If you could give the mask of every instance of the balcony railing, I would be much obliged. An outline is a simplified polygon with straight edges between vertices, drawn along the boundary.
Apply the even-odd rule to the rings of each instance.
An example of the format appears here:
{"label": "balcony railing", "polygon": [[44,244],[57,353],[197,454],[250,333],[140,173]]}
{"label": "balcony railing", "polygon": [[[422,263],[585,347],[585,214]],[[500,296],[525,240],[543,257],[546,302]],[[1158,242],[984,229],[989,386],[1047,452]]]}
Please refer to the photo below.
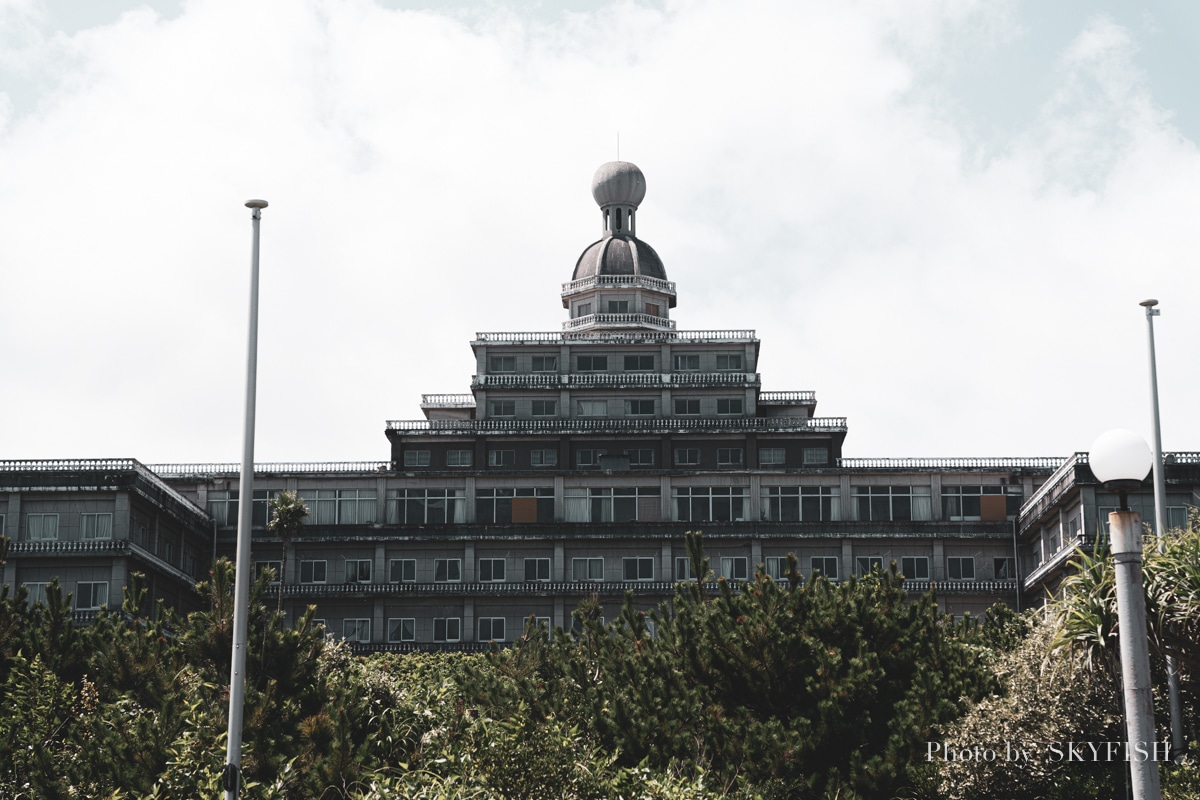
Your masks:
{"label": "balcony railing", "polygon": [[995,457],[993,458],[843,458],[838,460],[838,466],[847,469],[913,471],[954,469],[1009,470],[1027,469],[1053,470],[1062,466],[1066,459],[1061,457]]}
{"label": "balcony railing", "polygon": [[815,404],[816,400],[815,391],[809,390],[805,391],[783,391],[759,392],[758,401],[759,405]]}
{"label": "balcony railing", "polygon": [[[380,472],[390,468],[389,461],[345,461],[343,462],[277,462],[255,463],[254,470],[256,474],[302,473],[307,474]],[[241,465],[236,463],[172,463],[147,465],[158,477],[181,478],[191,477],[204,478],[240,475]]]}
{"label": "balcony railing", "polygon": [[674,282],[641,275],[603,275],[585,278],[563,283],[561,295],[564,297],[584,290],[596,288],[605,288],[642,287],[667,294],[676,295],[676,286]]}
{"label": "balcony railing", "polygon": [[580,316],[562,322],[564,332],[568,332],[583,328],[604,327],[614,327],[621,328],[635,326],[645,326],[660,330],[675,330],[676,322],[670,319],[653,315],[640,313],[599,313]]}
{"label": "balcony railing", "polygon": [[[133,473],[152,486],[154,491],[173,500],[195,515],[204,514],[193,502],[165,483],[153,469],[132,458],[114,459],[61,459],[0,461],[0,473],[30,473],[45,477],[44,482],[37,485],[58,487],[64,481],[51,475],[59,472],[64,478],[73,474],[101,473],[109,476],[120,473]],[[35,488],[26,482],[20,488],[26,489]],[[93,482],[94,478],[88,477],[86,481]]]}
{"label": "balcony railing", "polygon": [[675,385],[685,385],[691,387],[708,385],[717,386],[757,386],[761,377],[756,373],[709,372],[705,373],[678,372],[674,373],[644,373],[628,372],[606,373],[576,373],[565,374],[488,374],[475,376],[472,385],[478,388],[560,388],[604,386],[636,386],[659,387]]}
{"label": "balcony railing", "polygon": [[475,397],[470,394],[422,394],[421,408],[475,408]]}
{"label": "balcony railing", "polygon": [[531,420],[488,419],[482,420],[389,420],[386,427],[390,431],[430,433],[437,434],[487,433],[516,434],[545,433],[569,434],[614,433],[645,434],[702,431],[725,432],[753,431],[834,433],[846,431],[846,417],[800,419],[783,417],[777,418],[731,417],[727,418],[663,418],[641,419],[619,418],[586,418]]}
{"label": "balcony railing", "polygon": [[477,332],[473,345],[501,344],[560,344],[576,342],[615,343],[672,342],[757,342],[754,330],[731,330],[670,331],[638,330],[621,331],[599,330],[571,332]]}

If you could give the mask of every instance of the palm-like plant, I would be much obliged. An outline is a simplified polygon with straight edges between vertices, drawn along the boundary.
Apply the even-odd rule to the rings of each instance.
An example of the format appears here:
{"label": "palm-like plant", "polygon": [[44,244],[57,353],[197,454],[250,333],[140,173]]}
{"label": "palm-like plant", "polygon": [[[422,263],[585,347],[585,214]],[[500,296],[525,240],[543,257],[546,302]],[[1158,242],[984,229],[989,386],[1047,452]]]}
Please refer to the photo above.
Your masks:
{"label": "palm-like plant", "polygon": [[277,594],[277,612],[282,613],[282,601],[290,544],[310,512],[303,500],[297,493],[284,490],[269,501],[270,518],[266,527],[282,544],[279,581],[280,588]]}

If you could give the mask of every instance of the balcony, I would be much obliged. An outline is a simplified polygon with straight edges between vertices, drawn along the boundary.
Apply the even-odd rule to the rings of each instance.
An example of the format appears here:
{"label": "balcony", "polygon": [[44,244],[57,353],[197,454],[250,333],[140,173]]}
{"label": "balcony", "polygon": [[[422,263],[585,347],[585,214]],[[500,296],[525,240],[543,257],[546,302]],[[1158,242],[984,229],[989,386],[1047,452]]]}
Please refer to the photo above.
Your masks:
{"label": "balcony", "polygon": [[711,343],[718,342],[741,343],[753,343],[758,341],[753,330],[736,330],[660,331],[643,329],[639,330],[597,330],[570,332],[477,332],[472,347],[495,344],[529,344],[556,345],[576,342],[613,343],[619,344],[660,342],[665,343]]}
{"label": "balcony", "polygon": [[516,389],[564,389],[606,387],[616,388],[635,387],[654,388],[720,386],[754,387],[759,385],[760,375],[756,373],[711,372],[707,373],[648,373],[628,372],[576,373],[566,374],[487,374],[474,376],[472,384],[473,389],[511,388]]}
{"label": "balcony", "polygon": [[815,391],[784,391],[760,392],[757,401],[758,405],[788,405],[815,406],[816,402]]}
{"label": "balcony", "polygon": [[604,288],[643,288],[673,296],[676,296],[676,284],[672,281],[668,281],[640,275],[600,275],[567,282],[562,284],[561,296],[565,298],[583,291]]}
{"label": "balcony", "polygon": [[[390,469],[390,463],[385,461],[344,461],[340,462],[271,462],[255,463],[254,468],[255,474],[285,475],[290,474],[356,474],[380,472]],[[235,477],[240,475],[242,465],[235,463],[170,463],[148,465],[148,469],[153,471],[157,476],[174,479],[187,478],[209,479],[216,477]]]}
{"label": "balcony", "polygon": [[582,329],[607,328],[621,328],[640,327],[664,331],[675,330],[676,322],[668,318],[640,313],[600,313],[581,316],[562,322],[564,333]]}
{"label": "balcony", "polygon": [[759,432],[780,433],[846,433],[847,427],[846,417],[812,418],[786,418],[731,417],[727,418],[660,418],[642,419],[620,418],[586,418],[531,420],[489,419],[479,420],[389,420],[386,429],[391,432],[439,435],[485,434],[529,435],[534,434],[609,434],[613,435]]}
{"label": "balcony", "polygon": [[470,394],[422,394],[420,408],[425,409],[473,409],[476,405],[474,396]]}

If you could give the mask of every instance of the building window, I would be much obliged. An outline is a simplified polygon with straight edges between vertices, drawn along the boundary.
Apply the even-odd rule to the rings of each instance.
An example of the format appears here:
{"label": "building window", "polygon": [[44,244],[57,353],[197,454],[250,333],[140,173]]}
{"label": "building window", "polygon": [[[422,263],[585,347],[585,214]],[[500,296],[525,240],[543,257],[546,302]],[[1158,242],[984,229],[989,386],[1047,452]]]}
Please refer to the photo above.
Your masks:
{"label": "building window", "polygon": [[691,559],[687,557],[675,557],[675,578],[677,581],[696,580]]}
{"label": "building window", "polygon": [[433,622],[434,635],[434,642],[457,642],[461,640],[461,618],[434,618]]}
{"label": "building window", "polygon": [[492,400],[490,403],[490,416],[503,418],[515,416],[515,400]]}
{"label": "building window", "polygon": [[[215,492],[209,491],[208,496],[208,512],[218,527],[228,527],[237,524],[237,493],[228,491]],[[145,546],[144,539],[138,543]]]}
{"label": "building window", "polygon": [[403,489],[387,491],[387,520],[389,524],[403,524],[414,525],[460,523],[464,522],[466,513],[464,489]]}
{"label": "building window", "polygon": [[604,581],[604,560],[600,557],[590,557],[588,558],[572,558],[572,579],[577,582],[590,581]]}
{"label": "building window", "polygon": [[391,559],[389,562],[389,582],[394,583],[416,582],[416,559]]}
{"label": "building window", "polygon": [[537,417],[553,417],[557,415],[557,400],[532,400],[532,416]]}
{"label": "building window", "polygon": [[1006,486],[943,486],[941,491],[943,518],[948,521],[1003,520],[1008,516],[1007,501],[1004,496]]}
{"label": "building window", "polygon": [[59,515],[55,513],[31,513],[26,515],[27,539],[31,541],[45,541],[58,540],[58,525]]}
{"label": "building window", "polygon": [[674,370],[678,372],[689,371],[699,371],[700,367],[700,357],[697,353],[696,355],[676,355],[674,358]]}
{"label": "building window", "polygon": [[370,643],[371,639],[371,620],[368,618],[350,618],[344,619],[343,628],[343,639],[350,642],[361,643]]}
{"label": "building window", "polygon": [[839,578],[839,558],[830,556],[811,557],[810,568],[812,574],[820,574],[832,581],[837,581]]}
{"label": "building window", "polygon": [[629,300],[608,300],[608,314],[623,314],[628,313],[629,305]]}
{"label": "building window", "polygon": [[488,369],[490,373],[510,373],[515,372],[515,356],[490,356],[488,359]]}
{"label": "building window", "polygon": [[403,454],[403,463],[405,467],[426,467],[430,466],[431,460],[431,451],[427,450],[406,450]]}
{"label": "building window", "polygon": [[501,642],[505,640],[505,618],[501,617],[482,617],[478,619],[478,636],[477,641],[482,642],[486,642],[490,641]]}
{"label": "building window", "polygon": [[622,559],[623,569],[623,579],[628,582],[639,581],[652,581],[654,578],[654,559],[650,557],[631,557]]}
{"label": "building window", "polygon": [[624,401],[626,416],[653,416],[655,412],[655,401],[652,399],[642,399],[632,400],[628,399]]}
{"label": "building window", "polygon": [[446,454],[447,467],[471,467],[473,464],[473,450],[449,450]]}
{"label": "building window", "polygon": [[906,578],[914,580],[929,580],[930,575],[929,570],[929,559],[926,557],[902,557],[901,562],[901,574]]}
{"label": "building window", "polygon": [[27,590],[27,596],[26,600],[28,608],[33,608],[34,605],[41,604],[46,605],[46,591],[49,584],[46,582],[23,583]]}
{"label": "building window", "polygon": [[526,582],[548,582],[551,578],[551,560],[548,558],[524,558],[524,573]]}
{"label": "building window", "polygon": [[350,559],[345,561],[345,583],[371,583],[372,579],[372,561],[369,559]]}
{"label": "building window", "polygon": [[748,579],[748,559],[745,557],[720,557],[721,572],[721,576],[729,580],[735,580],[744,581]]}
{"label": "building window", "polygon": [[489,467],[510,467],[515,466],[515,450],[491,450],[489,453]]}
{"label": "building window", "polygon": [[717,401],[717,411],[718,415],[739,415],[743,413],[743,400],[740,398],[719,398]]}
{"label": "building window", "polygon": [[557,356],[533,356],[531,371],[536,373],[547,372],[555,372],[557,369]]}
{"label": "building window", "polygon": [[438,583],[444,583],[461,582],[461,559],[435,559],[435,572],[434,581]]}
{"label": "building window", "polygon": [[267,570],[271,570],[271,576],[270,583],[273,585],[278,585],[282,569],[282,561],[254,561],[254,573],[256,580]]}
{"label": "building window", "polygon": [[674,450],[674,462],[676,466],[698,466],[700,463],[700,450],[697,448],[679,448]]}
{"label": "building window", "polygon": [[718,466],[743,466],[743,448],[718,448],[717,455],[717,460]]}
{"label": "building window", "polygon": [[535,450],[531,451],[531,466],[536,467],[552,467],[557,465],[558,450],[544,449],[542,450]]}
{"label": "building window", "polygon": [[624,355],[624,370],[628,372],[637,371],[654,371],[654,355]]}
{"label": "building window", "polygon": [[856,568],[857,574],[861,577],[869,575],[873,570],[878,569],[882,572],[883,566],[882,557],[856,557]]}
{"label": "building window", "polygon": [[674,412],[676,416],[698,416],[700,413],[700,399],[694,399],[676,398],[674,401]]}
{"label": "building window", "polygon": [[594,449],[581,449],[576,451],[576,465],[580,467],[589,467],[599,465],[601,457],[605,454],[606,450]]}
{"label": "building window", "polygon": [[579,400],[577,403],[577,415],[580,417],[603,417],[607,416],[607,400]]}
{"label": "building window", "polygon": [[582,372],[595,371],[607,371],[608,367],[607,360],[607,356],[589,356],[581,355],[577,357],[577,369]]}
{"label": "building window", "polygon": [[773,522],[820,521],[836,521],[840,519],[839,498],[839,489],[835,487],[765,487],[761,490],[762,512],[764,520]]}
{"label": "building window", "polygon": [[828,465],[829,461],[828,452],[827,448],[811,448],[807,447],[802,449],[802,462],[804,466],[823,466]]}
{"label": "building window", "polygon": [[994,580],[1017,580],[1016,562],[1015,558],[993,558],[994,574]]}
{"label": "building window", "polygon": [[784,448],[759,448],[759,463],[761,467],[780,466],[784,466],[786,452]]}
{"label": "building window", "polygon": [[388,643],[415,642],[415,618],[391,618],[388,622]]}
{"label": "building window", "polygon": [[[1167,522],[1166,529],[1169,531],[1187,531],[1189,526],[1189,512],[1193,507],[1185,505],[1183,506],[1168,506],[1167,511]],[[3,521],[3,517],[0,515],[0,525]]]}
{"label": "building window", "polygon": [[765,557],[764,567],[766,576],[774,580],[779,581],[788,579],[788,557],[772,556]]}
{"label": "building window", "polygon": [[676,517],[680,521],[743,521],[745,514],[745,504],[747,489],[743,487],[682,487],[674,490]]}
{"label": "building window", "polygon": [[655,462],[654,457],[654,450],[650,448],[641,448],[626,450],[625,454],[629,459],[630,466],[639,466],[646,467],[653,466]]}
{"label": "building window", "polygon": [[506,524],[519,523],[549,523],[554,521],[554,491],[552,487],[482,489],[476,491],[476,521],[482,523]]}
{"label": "building window", "polygon": [[85,540],[107,540],[112,538],[112,513],[82,513],[81,518],[81,538]]}
{"label": "building window", "polygon": [[947,557],[947,577],[952,580],[975,580],[975,570],[974,557]]}
{"label": "building window", "polygon": [[503,558],[479,558],[477,582],[505,582],[506,578],[506,560]]}
{"label": "building window", "polygon": [[661,317],[661,308],[660,304],[646,302],[644,306],[646,315],[657,317]]}
{"label": "building window", "polygon": [[309,524],[342,525],[356,525],[373,524],[376,520],[376,492],[372,490],[347,489],[337,490],[305,490],[304,499],[310,510],[310,515],[305,521]]}
{"label": "building window", "polygon": [[327,577],[327,561],[323,560],[301,560],[300,565],[300,582],[303,584],[322,584],[326,583]]}
{"label": "building window", "polygon": [[75,604],[75,610],[82,611],[100,610],[106,608],[108,603],[108,582],[77,582],[74,600]]}
{"label": "building window", "polygon": [[742,356],[739,354],[718,354],[716,357],[716,369],[719,371],[741,371],[742,367]]}
{"label": "building window", "polygon": [[564,503],[565,518],[567,522],[622,522],[639,520],[646,521],[657,521],[661,519],[660,504],[661,489],[657,487],[643,487],[593,488],[569,487],[565,490]]}
{"label": "building window", "polygon": [[886,486],[872,486],[868,487],[853,487],[859,521],[889,521],[928,520],[932,518],[930,487]]}

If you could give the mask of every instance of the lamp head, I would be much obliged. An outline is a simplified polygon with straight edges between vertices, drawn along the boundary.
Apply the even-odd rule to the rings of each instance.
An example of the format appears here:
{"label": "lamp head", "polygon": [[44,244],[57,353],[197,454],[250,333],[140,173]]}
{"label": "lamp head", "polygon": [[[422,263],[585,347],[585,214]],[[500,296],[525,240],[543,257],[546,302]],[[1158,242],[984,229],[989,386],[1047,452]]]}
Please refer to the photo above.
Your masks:
{"label": "lamp head", "polygon": [[1118,493],[1121,499],[1121,506],[1124,511],[1127,507],[1126,494],[1141,487],[1153,464],[1153,456],[1144,439],[1134,432],[1123,429],[1115,429],[1102,434],[1092,443],[1089,453],[1089,462],[1093,475],[1107,489]]}

